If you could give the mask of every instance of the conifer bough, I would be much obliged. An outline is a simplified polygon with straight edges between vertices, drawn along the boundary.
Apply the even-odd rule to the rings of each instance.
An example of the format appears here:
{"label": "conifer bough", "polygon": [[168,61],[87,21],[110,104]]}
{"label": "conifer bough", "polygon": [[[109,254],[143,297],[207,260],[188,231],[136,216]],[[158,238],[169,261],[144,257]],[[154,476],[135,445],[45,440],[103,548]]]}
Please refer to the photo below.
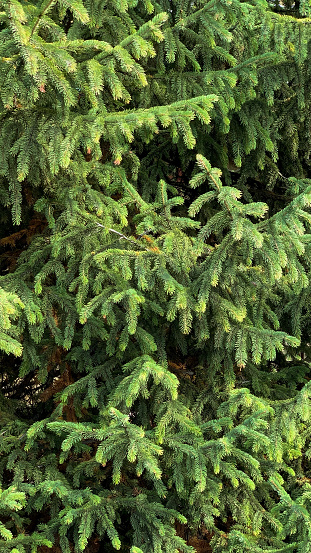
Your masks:
{"label": "conifer bough", "polygon": [[48,0],[0,0],[0,219],[0,337],[2,390],[0,397],[0,553],[107,553],[117,550],[127,553],[211,552],[216,553],[311,553],[310,344],[311,186],[310,81],[311,2],[217,0]]}

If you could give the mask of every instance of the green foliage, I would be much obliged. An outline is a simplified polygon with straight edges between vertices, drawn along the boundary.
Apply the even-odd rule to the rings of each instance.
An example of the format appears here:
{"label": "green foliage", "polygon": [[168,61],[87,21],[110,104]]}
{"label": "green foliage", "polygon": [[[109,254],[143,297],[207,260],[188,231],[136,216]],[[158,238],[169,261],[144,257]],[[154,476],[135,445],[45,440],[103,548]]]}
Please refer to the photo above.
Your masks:
{"label": "green foliage", "polygon": [[189,553],[210,548],[215,553],[294,553],[310,551],[310,454],[310,331],[311,188],[310,171],[310,2],[217,0],[65,0],[0,0],[0,153],[0,286],[0,337],[2,394],[0,398],[0,553],[86,552]]}
{"label": "green foliage", "polygon": [[16,326],[12,325],[12,321],[18,317],[20,309],[24,307],[23,304],[16,294],[11,293],[7,293],[0,287],[0,349],[3,350],[7,353],[11,353],[16,356],[21,356],[22,352],[22,347],[20,343],[16,338],[18,336],[18,332]]}

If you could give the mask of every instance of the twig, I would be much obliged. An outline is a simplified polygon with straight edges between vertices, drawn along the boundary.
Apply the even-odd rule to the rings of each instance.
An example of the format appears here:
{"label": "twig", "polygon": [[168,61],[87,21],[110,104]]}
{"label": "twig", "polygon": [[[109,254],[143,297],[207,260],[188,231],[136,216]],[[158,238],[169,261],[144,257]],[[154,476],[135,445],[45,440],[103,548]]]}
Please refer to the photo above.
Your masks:
{"label": "twig", "polygon": [[137,245],[137,242],[129,238],[123,234],[118,231],[114,230],[115,229],[108,228],[103,225],[99,223],[96,223],[96,225],[109,231],[120,236],[120,239],[124,239],[136,245]]}
{"label": "twig", "polygon": [[49,10],[50,6],[54,3],[55,0],[50,0],[46,7],[43,10],[39,15],[35,23],[30,35],[30,37],[31,39],[33,35],[40,21],[40,20],[45,13]]}

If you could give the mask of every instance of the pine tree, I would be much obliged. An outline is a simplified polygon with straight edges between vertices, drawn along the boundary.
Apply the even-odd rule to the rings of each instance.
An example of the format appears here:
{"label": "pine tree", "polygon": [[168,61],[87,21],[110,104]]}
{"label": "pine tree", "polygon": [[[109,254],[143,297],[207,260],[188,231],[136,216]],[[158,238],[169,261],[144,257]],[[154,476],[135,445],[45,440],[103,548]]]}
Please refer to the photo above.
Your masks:
{"label": "pine tree", "polygon": [[0,336],[2,390],[0,399],[0,553],[92,552],[169,553],[185,552],[244,553],[311,552],[310,345],[311,184],[310,175],[310,29],[311,3],[226,0],[48,0],[1,0],[0,55],[0,183],[1,217]]}

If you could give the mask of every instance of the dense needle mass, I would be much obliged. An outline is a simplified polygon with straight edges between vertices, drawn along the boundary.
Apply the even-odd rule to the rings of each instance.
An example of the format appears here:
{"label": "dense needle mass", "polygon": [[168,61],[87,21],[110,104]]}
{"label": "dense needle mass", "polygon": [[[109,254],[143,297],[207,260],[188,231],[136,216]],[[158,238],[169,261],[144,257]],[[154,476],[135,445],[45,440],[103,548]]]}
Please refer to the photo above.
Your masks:
{"label": "dense needle mass", "polygon": [[311,179],[311,68],[310,63],[311,1],[156,0],[0,0],[0,336],[2,392],[0,396],[0,553],[83,553],[174,553],[179,552],[248,553],[311,553],[310,345]]}

